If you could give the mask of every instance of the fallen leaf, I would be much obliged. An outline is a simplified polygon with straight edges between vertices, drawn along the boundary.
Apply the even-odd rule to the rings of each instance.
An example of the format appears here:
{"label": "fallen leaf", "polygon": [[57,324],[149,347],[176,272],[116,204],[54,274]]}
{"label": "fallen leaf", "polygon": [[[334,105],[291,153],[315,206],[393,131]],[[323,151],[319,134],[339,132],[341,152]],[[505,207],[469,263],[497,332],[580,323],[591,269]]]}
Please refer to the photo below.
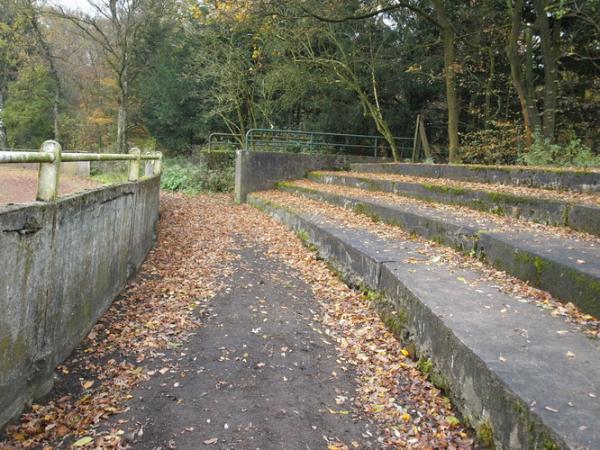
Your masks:
{"label": "fallen leaf", "polygon": [[92,442],[93,442],[93,438],[89,436],[86,436],[76,441],[73,445],[75,447],[82,447]]}

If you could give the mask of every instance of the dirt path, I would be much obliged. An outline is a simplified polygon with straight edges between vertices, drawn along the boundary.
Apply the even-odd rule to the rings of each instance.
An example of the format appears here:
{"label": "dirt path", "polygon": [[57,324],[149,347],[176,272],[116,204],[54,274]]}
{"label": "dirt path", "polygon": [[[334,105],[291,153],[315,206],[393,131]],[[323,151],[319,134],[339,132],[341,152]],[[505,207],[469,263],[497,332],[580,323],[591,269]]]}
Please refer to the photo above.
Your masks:
{"label": "dirt path", "polygon": [[[25,169],[5,164],[0,166],[0,206],[13,203],[17,204],[35,201],[37,189],[37,182],[38,170]],[[67,175],[61,175],[61,184],[60,182],[61,195],[65,195],[77,192],[86,189],[91,189],[102,185],[97,182],[86,178]]]}
{"label": "dirt path", "polygon": [[428,380],[380,320],[366,295],[345,285],[298,237],[265,215],[247,205],[237,206],[225,195],[190,196],[167,194],[161,196],[161,216],[158,246],[149,255],[140,272],[65,363],[57,368],[55,389],[8,428],[0,449],[29,448],[48,450],[57,448],[138,449],[317,449],[338,450],[358,448],[473,448],[473,438],[457,418],[450,404]]}
{"label": "dirt path", "polygon": [[232,287],[217,295],[201,329],[186,344],[185,348],[169,352],[149,369],[155,372],[168,367],[164,377],[154,377],[134,392],[130,411],[114,420],[127,420],[135,449],[169,448],[174,442],[178,449],[194,450],[204,446],[223,449],[320,449],[328,445],[373,447],[375,427],[351,409],[354,402],[353,371],[341,365],[335,347],[324,336],[313,319],[313,312],[317,305],[309,286],[279,261],[263,256],[254,249],[244,249],[230,282]]}

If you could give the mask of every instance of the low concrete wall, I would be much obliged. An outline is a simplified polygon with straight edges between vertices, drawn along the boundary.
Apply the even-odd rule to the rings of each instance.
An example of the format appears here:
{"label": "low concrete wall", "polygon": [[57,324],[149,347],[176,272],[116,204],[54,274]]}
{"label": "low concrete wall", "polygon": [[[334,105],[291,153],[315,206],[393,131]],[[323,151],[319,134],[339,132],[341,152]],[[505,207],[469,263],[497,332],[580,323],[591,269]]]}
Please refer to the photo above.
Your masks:
{"label": "low concrete wall", "polygon": [[158,176],[135,183],[127,183],[98,189],[64,198],[55,203],[36,202],[25,205],[0,208],[0,428],[34,399],[48,392],[52,385],[54,368],[70,354],[112,302],[141,264],[155,239],[158,216],[160,181]]}
{"label": "low concrete wall", "polygon": [[386,162],[386,159],[364,156],[337,155],[327,154],[312,154],[250,151],[238,150],[236,157],[235,192],[236,202],[241,203],[246,201],[247,194],[257,191],[272,189],[277,182],[305,177],[308,172],[316,170],[349,169],[351,163],[367,163]]}

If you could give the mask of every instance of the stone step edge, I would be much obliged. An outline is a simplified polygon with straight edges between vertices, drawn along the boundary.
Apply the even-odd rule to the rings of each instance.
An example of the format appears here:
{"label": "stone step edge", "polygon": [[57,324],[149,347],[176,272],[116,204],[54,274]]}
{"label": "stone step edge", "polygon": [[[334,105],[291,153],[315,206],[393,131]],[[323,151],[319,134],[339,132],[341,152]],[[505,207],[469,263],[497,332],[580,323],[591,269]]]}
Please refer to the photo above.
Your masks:
{"label": "stone step edge", "polygon": [[520,196],[513,194],[466,188],[444,187],[433,184],[376,179],[365,177],[361,177],[358,173],[354,176],[326,174],[311,172],[306,176],[310,180],[321,183],[352,187],[372,191],[380,191],[433,202],[465,206],[475,210],[489,212],[500,215],[506,215],[517,218],[559,227],[568,227],[572,229],[600,236],[600,208],[571,202],[543,198]]}
{"label": "stone step edge", "polygon": [[[405,343],[415,346],[415,353],[431,364],[428,370],[432,382],[449,396],[465,420],[475,431],[484,446],[489,448],[568,449],[569,445],[532,410],[526,402],[508,388],[501,379],[474,351],[463,344],[437,314],[421,302],[417,294],[413,292],[398,278],[393,279],[398,289],[382,289],[382,266],[386,266],[386,261],[376,261],[361,251],[292,210],[250,194],[248,198],[248,203],[268,214],[297,233],[305,243],[316,249],[339,273],[341,277],[351,285],[362,285],[385,295],[376,305],[380,317],[389,328],[393,324],[395,315],[405,316],[405,336],[394,334]],[[478,392],[481,398],[494,399],[485,404],[472,404],[461,388],[466,367],[476,367],[483,380],[478,386],[485,385],[487,392]],[[419,324],[425,318],[437,326],[425,328]],[[528,430],[526,434],[501,431],[508,429]],[[403,299],[396,296],[401,289]],[[453,357],[460,353],[463,359]],[[430,352],[433,347],[438,352]],[[468,389],[478,389],[475,385]]]}
{"label": "stone step edge", "polygon": [[468,255],[474,255],[483,260],[488,264],[548,292],[562,301],[571,302],[583,311],[596,317],[600,317],[600,280],[582,271],[575,264],[569,266],[526,248],[515,245],[514,240],[503,239],[499,234],[459,225],[403,210],[365,199],[358,199],[298,186],[291,183],[280,183],[278,189],[346,208],[367,216],[376,221],[380,220],[391,225],[398,226],[408,232],[417,234],[423,237],[456,249]]}
{"label": "stone step edge", "polygon": [[489,183],[508,184],[558,190],[570,190],[582,192],[600,192],[600,172],[593,172],[582,170],[573,170],[554,168],[549,169],[505,166],[461,165],[413,163],[370,163],[364,164],[351,164],[351,170],[356,172],[391,173],[425,177],[430,178],[442,178]]}

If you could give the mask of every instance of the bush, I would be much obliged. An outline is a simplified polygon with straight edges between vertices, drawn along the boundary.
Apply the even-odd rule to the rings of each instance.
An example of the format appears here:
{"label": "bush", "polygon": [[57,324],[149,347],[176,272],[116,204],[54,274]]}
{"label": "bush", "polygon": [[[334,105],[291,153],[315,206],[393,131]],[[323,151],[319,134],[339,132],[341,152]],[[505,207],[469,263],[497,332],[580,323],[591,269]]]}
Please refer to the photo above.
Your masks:
{"label": "bush", "polygon": [[212,192],[229,192],[233,190],[235,171],[233,165],[225,166],[214,169],[209,169],[205,163],[193,163],[183,158],[167,158],[164,162],[164,170],[161,179],[161,188],[170,191],[177,191],[187,193]]}
{"label": "bush", "polygon": [[559,144],[553,143],[537,134],[534,141],[527,152],[520,156],[518,162],[528,165],[535,166],[545,165],[564,166],[587,167],[596,167],[600,166],[600,156],[593,153],[591,149],[583,144],[580,139],[571,139],[567,145],[563,146]]}
{"label": "bush", "polygon": [[461,156],[463,163],[472,164],[503,165],[509,165],[514,164],[518,161],[519,155],[525,147],[525,142],[523,138],[522,130],[514,124],[509,122],[494,122],[490,128],[467,134],[463,136],[463,144],[461,148]]}

